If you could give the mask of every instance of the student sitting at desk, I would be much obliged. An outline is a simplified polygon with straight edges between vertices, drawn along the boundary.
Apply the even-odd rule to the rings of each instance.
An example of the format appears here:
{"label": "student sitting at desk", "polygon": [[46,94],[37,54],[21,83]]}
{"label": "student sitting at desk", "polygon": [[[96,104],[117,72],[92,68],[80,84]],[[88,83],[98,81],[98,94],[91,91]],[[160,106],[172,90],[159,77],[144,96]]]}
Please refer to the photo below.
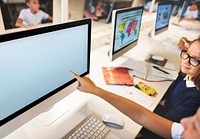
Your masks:
{"label": "student sitting at desk", "polygon": [[[200,105],[200,38],[193,41],[189,41],[185,38],[180,38],[182,39],[186,39],[188,43],[189,47],[190,48],[184,47],[183,47],[181,43],[181,48],[185,48],[183,49],[180,55],[182,59],[181,68],[180,74],[179,75],[175,81],[171,84],[164,96],[162,100],[165,102],[164,105],[158,105],[154,112],[159,115],[174,122],[180,122],[181,119],[185,117],[194,115]],[[142,138],[150,137],[153,138],[160,138],[148,130],[144,128],[141,131]]]}
{"label": "student sitting at desk", "polygon": [[[179,75],[176,80],[172,83],[166,92],[162,100],[164,101],[164,105],[158,105],[154,112],[165,118],[166,118],[174,122],[180,122],[181,119],[185,117],[194,115],[200,105],[200,38],[193,41],[189,41],[185,38],[181,38],[187,40],[189,47],[189,48],[184,47],[185,51],[183,49],[180,55],[182,59],[181,66],[181,70]],[[153,138],[159,138],[146,129],[142,128],[141,133],[144,138],[147,137],[151,136]]]}
{"label": "student sitting at desk", "polygon": [[50,16],[46,13],[39,9],[40,7],[39,0],[26,0],[26,5],[30,8],[26,9],[21,10],[21,11],[15,25],[16,25],[16,27],[33,28],[37,27],[38,24],[41,24],[42,20],[52,20],[52,17]]}
{"label": "student sitting at desk", "polygon": [[189,5],[186,11],[183,16],[184,16],[184,19],[189,20],[196,20],[198,17],[198,13],[200,9],[200,1],[198,1],[194,3],[190,6]]}
{"label": "student sitting at desk", "polygon": [[190,116],[194,114],[200,105],[200,90],[197,89],[200,88],[200,82],[199,78],[200,74],[200,38],[191,42],[189,48],[186,50],[182,50],[181,54],[180,55],[182,59],[181,66],[181,70],[179,75],[175,81],[171,84],[164,96],[163,99],[165,102],[164,106],[159,105],[159,107],[154,111],[160,114],[162,116],[168,119],[176,122],[180,122],[181,119],[187,116]]}

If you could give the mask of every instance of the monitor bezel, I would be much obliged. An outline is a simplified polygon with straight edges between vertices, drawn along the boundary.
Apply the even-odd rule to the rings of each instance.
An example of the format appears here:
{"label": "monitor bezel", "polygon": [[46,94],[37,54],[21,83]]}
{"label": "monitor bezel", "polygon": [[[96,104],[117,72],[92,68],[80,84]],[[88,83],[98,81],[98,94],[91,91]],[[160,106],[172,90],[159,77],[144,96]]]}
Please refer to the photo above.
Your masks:
{"label": "monitor bezel", "polygon": [[[141,7],[132,7],[126,8],[115,10],[113,11],[112,22],[113,25],[112,26],[111,44],[110,45],[111,47],[109,53],[110,61],[113,61],[114,60],[128,51],[137,45],[140,33],[138,34],[138,38],[134,41],[128,44],[122,48],[118,50],[115,52],[114,53],[115,42],[115,38],[116,30],[115,30],[117,23],[116,25],[117,19],[118,18],[116,18],[118,14],[126,12],[129,12],[135,10],[142,10],[142,14],[141,14],[143,17],[144,6],[139,6]],[[139,28],[139,32],[140,32],[142,20],[142,16],[141,19],[141,20]]]}
{"label": "monitor bezel", "polygon": [[[130,8],[132,5],[134,0],[116,0],[118,1],[113,1],[112,6],[111,6],[106,19],[106,23],[110,23],[112,21],[113,13],[114,10],[117,10],[115,5],[121,2],[123,2],[121,3],[125,2],[129,3],[130,1],[130,7],[123,7],[126,8]],[[120,9],[122,9],[121,7]]]}
{"label": "monitor bezel", "polygon": [[[163,3],[158,3],[157,9],[156,13],[157,11],[156,16],[155,28],[155,32],[154,35],[157,35],[167,30],[168,30],[168,28],[170,23],[172,8],[172,4],[168,2],[161,2]],[[170,17],[168,25],[165,26],[161,28],[157,29],[156,30],[156,26],[158,18],[158,8],[159,6],[163,6],[164,5],[171,5]]]}
{"label": "monitor bezel", "polygon": [[[64,29],[71,28],[83,25],[88,25],[88,43],[87,67],[87,71],[81,74],[80,76],[84,76],[89,74],[90,68],[90,59],[91,41],[91,19],[84,19],[82,20],[71,22],[53,25],[41,28],[32,29],[19,32],[15,32],[13,33],[0,35],[0,43],[1,43],[14,40],[32,36],[43,34],[47,33]],[[17,117],[23,114],[30,109],[34,107],[44,101],[58,93],[60,91],[74,83],[76,80],[75,78],[71,80],[60,86],[54,90],[53,90],[47,94],[27,105],[21,109],[17,111],[5,118],[1,120],[0,121],[0,127],[11,121]]]}

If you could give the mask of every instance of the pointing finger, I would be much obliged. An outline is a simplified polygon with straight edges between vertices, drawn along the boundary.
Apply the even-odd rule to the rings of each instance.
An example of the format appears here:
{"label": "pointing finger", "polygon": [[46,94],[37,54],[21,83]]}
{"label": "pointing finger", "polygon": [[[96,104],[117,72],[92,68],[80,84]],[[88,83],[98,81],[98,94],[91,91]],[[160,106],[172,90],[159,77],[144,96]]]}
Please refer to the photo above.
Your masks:
{"label": "pointing finger", "polygon": [[75,72],[71,71],[70,72],[75,78],[79,79],[79,74],[78,76]]}

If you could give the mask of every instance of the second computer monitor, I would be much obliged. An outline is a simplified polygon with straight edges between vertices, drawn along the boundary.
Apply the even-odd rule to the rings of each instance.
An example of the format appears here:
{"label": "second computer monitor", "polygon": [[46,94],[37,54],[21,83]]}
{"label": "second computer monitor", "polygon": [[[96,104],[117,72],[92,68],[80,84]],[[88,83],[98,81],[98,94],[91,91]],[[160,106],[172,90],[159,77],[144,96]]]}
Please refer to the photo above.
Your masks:
{"label": "second computer monitor", "polygon": [[162,32],[167,30],[168,28],[171,15],[172,8],[172,4],[168,3],[159,3],[157,9],[156,23],[155,26],[155,35],[156,35]]}
{"label": "second computer monitor", "polygon": [[142,17],[143,11],[143,7],[139,7],[135,8],[131,7],[133,8],[128,8],[116,10],[113,11],[112,24],[112,29],[111,48],[109,54],[110,59],[111,61],[115,59],[123,54],[135,46],[136,46],[138,41],[141,24]]}

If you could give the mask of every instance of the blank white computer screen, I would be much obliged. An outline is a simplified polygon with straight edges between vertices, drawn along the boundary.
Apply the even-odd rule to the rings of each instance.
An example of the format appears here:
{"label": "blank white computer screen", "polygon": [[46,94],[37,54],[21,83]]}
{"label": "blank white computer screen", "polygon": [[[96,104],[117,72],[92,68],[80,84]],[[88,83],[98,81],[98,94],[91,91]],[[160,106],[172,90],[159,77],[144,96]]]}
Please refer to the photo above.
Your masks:
{"label": "blank white computer screen", "polygon": [[70,69],[80,75],[84,75],[89,73],[89,69],[90,41],[90,20],[83,20],[80,21],[51,26],[17,33],[12,34],[8,34],[0,37],[0,99],[0,126],[15,117],[37,104],[56,93],[60,90],[66,87],[75,81],[74,77],[69,73]]}

